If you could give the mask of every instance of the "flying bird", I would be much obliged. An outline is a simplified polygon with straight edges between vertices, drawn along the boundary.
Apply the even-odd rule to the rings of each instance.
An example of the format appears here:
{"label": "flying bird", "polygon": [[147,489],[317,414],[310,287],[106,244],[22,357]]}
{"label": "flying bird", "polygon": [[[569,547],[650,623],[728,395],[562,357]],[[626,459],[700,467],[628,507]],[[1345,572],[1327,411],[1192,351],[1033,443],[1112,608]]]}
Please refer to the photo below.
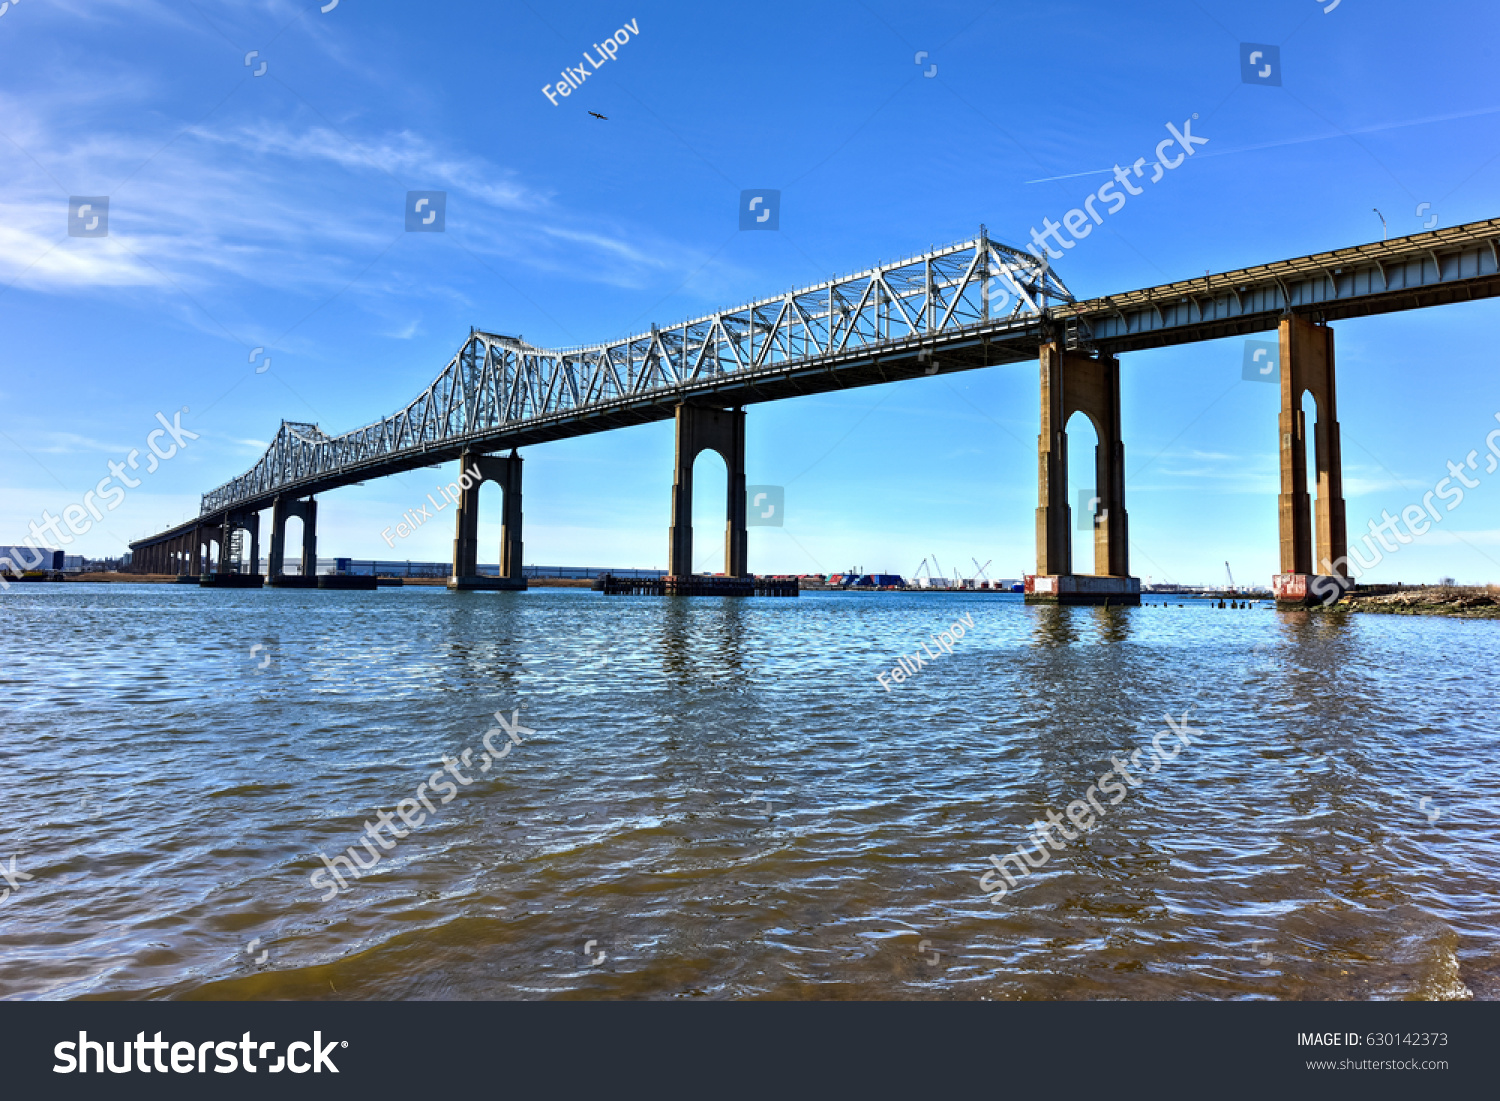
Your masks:
{"label": "flying bird", "polygon": [[603,115],[592,111],[587,112],[594,117],[603,120],[607,121],[607,117]]}

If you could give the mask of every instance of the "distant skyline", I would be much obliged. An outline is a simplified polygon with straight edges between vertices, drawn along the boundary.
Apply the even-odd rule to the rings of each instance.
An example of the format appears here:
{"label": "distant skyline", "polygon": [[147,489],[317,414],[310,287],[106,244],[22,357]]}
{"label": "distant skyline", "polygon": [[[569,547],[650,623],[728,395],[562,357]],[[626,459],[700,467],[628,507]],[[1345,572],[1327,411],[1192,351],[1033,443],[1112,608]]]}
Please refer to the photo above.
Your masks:
{"label": "distant skyline", "polygon": [[[554,348],[593,343],[744,303],[975,235],[1058,253],[1050,262],[1080,299],[1368,241],[1500,215],[1500,93],[1493,78],[1500,9],[1472,0],[1416,13],[1396,0],[1096,3],[758,5],[750,9],[672,5],[401,4],[223,0],[57,0],[12,5],[0,18],[0,544],[17,544],[44,515],[99,513],[64,552],[102,558],[197,513],[201,494],[250,468],[285,418],[340,434],[402,408],[439,374],[473,326]],[[750,528],[750,565],[757,572],[888,572],[908,575],[933,554],[947,570],[1014,578],[1035,568],[1037,369],[1019,364],[749,407],[748,481],[785,488],[785,526]],[[1500,410],[1494,334],[1500,302],[1485,301],[1334,323],[1350,542],[1417,501],[1473,451],[1480,459],[1462,503],[1425,534],[1387,554],[1366,580],[1500,582],[1500,473],[1485,471]],[[1132,572],[1147,580],[1198,583],[1266,584],[1277,569],[1277,388],[1244,378],[1245,338],[1123,355],[1122,394]],[[674,437],[663,422],[524,449],[526,564],[665,567]],[[382,533],[458,473],[451,463],[321,495],[319,556],[442,561],[453,551],[450,511],[393,544]],[[725,472],[715,454],[695,468],[696,568],[723,569]],[[1093,430],[1081,416],[1070,424],[1071,504],[1092,490]],[[485,489],[481,560],[498,559],[499,490]],[[744,190],[777,193],[766,221],[741,228]],[[429,223],[407,227],[406,193],[430,192]],[[1092,570],[1091,532],[1075,529],[1075,569]]]}

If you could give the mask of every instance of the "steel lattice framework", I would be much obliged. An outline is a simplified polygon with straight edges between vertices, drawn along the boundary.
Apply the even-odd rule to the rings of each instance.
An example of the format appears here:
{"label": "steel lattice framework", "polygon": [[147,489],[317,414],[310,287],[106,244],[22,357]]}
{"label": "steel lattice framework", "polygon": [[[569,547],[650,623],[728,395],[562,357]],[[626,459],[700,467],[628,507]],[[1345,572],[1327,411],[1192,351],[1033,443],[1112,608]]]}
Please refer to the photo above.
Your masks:
{"label": "steel lattice framework", "polygon": [[575,422],[574,435],[618,426],[606,417],[585,416],[647,399],[657,406],[701,393],[705,384],[782,375],[791,367],[863,357],[880,348],[946,343],[970,329],[1032,331],[1053,304],[1073,302],[1073,295],[1043,260],[989,239],[982,229],[979,237],[834,280],[605,344],[559,350],[539,348],[513,337],[474,330],[437,379],[407,407],[380,421],[332,438],[314,424],[284,421],[266,453],[247,473],[203,495],[202,517],[263,504],[279,493],[296,493],[430,463],[462,446],[491,451],[523,440],[527,431],[566,418]]}

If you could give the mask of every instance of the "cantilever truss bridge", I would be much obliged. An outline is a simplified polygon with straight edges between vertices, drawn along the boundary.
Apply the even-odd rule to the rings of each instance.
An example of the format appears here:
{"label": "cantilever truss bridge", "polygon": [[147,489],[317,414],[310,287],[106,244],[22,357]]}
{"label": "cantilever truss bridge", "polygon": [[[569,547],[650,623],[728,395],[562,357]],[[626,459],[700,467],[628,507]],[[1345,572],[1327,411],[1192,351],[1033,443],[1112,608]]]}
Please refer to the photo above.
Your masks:
{"label": "cantilever truss bridge", "polygon": [[1044,342],[1108,354],[1275,329],[1283,315],[1296,312],[1326,321],[1500,295],[1500,219],[1494,219],[1078,302],[1047,262],[980,235],[973,239],[739,307],[607,343],[557,350],[536,347],[519,338],[474,330],[433,383],[405,408],[375,423],[332,437],[315,424],[285,421],[265,454],[248,472],[203,495],[200,518],[141,542],[154,543],[211,518],[268,507],[277,496],[307,496],[352,483],[452,460],[466,450],[487,452],[673,417],[676,405],[693,400],[733,406],[1006,363],[1034,360]]}
{"label": "cantilever truss bridge", "polygon": [[[283,493],[303,495],[456,457],[464,450],[490,451],[667,418],[679,402],[699,397],[736,405],[883,381],[929,370],[934,351],[970,335],[1003,344],[1010,336],[1019,340],[1013,359],[1034,355],[1036,326],[1053,303],[1073,301],[1057,274],[1030,255],[980,237],[852,275],[609,343],[559,350],[538,348],[516,337],[474,330],[432,385],[406,407],[381,421],[332,437],[314,424],[284,421],[268,451],[250,471],[203,496],[202,516],[260,505]],[[920,370],[882,374],[883,357],[911,359],[926,351]]]}

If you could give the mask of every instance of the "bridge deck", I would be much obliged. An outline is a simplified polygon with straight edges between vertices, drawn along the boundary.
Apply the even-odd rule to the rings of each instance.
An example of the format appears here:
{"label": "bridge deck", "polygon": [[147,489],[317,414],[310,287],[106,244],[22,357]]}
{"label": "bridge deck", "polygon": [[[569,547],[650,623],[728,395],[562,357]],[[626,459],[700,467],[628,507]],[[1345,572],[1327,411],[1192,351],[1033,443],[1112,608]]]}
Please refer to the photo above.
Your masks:
{"label": "bridge deck", "polygon": [[563,351],[540,350],[517,338],[475,330],[433,386],[404,410],[380,422],[332,439],[315,426],[284,421],[274,443],[252,471],[205,495],[200,517],[133,544],[151,546],[236,512],[267,508],[278,495],[309,496],[365,480],[456,460],[465,449],[490,452],[666,419],[683,400],[743,405],[1035,359],[1042,344],[1057,339],[1113,354],[1272,330],[1287,310],[1329,321],[1500,296],[1500,219],[1492,219],[1078,302],[1047,265],[984,236],[805,289],[616,342]]}

